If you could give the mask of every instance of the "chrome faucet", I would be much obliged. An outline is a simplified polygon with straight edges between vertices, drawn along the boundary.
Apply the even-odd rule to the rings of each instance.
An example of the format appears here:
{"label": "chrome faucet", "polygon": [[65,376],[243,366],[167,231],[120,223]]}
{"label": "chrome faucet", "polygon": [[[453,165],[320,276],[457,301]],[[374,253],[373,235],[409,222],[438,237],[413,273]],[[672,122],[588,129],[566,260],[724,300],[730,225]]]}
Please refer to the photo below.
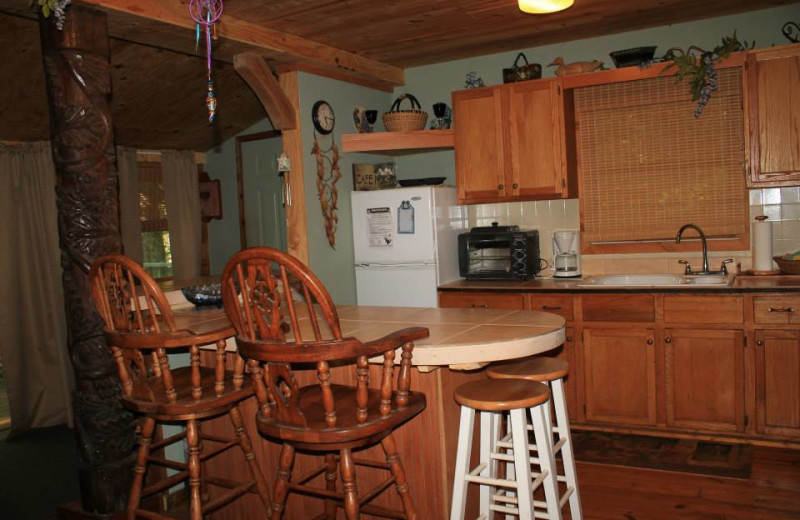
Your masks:
{"label": "chrome faucet", "polygon": [[[701,228],[696,225],[690,223],[681,227],[676,236],[675,242],[680,244],[683,233],[686,229],[691,228],[697,231],[700,237],[702,244],[702,254],[703,260],[702,271],[694,274],[710,274],[707,250],[707,240]],[[692,274],[688,262],[686,264],[686,274]]]}

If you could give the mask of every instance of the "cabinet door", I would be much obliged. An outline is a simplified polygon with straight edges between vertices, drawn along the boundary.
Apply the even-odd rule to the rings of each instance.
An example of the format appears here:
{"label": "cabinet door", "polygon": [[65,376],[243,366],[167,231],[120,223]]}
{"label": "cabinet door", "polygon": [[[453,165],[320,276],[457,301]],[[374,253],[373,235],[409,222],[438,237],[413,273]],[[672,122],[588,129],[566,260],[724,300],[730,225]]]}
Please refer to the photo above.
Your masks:
{"label": "cabinet door", "polygon": [[506,159],[503,138],[503,128],[500,86],[477,89],[455,92],[452,96],[453,105],[456,172],[459,203],[493,200],[506,195],[505,166]]}
{"label": "cabinet door", "polygon": [[586,420],[592,422],[603,422],[621,425],[656,425],[656,363],[654,333],[653,329],[587,328],[583,332],[583,342],[585,381],[585,410]]}
{"label": "cabinet door", "polygon": [[520,310],[524,309],[524,295],[521,293],[502,293],[480,292],[466,292],[462,293],[450,292],[439,292],[439,303],[440,307],[460,308],[480,308],[503,309]]}
{"label": "cabinet door", "polygon": [[748,86],[750,153],[750,186],[775,186],[800,184],[800,134],[797,130],[800,126],[800,45],[793,45],[748,54]]}
{"label": "cabinet door", "polygon": [[745,424],[744,383],[744,336],[741,330],[718,330],[666,329],[665,334],[665,385],[666,423],[669,427],[710,431],[743,432]]}
{"label": "cabinet door", "polygon": [[561,102],[558,79],[516,83],[506,87],[508,98],[508,118],[507,135],[510,154],[510,179],[512,195],[527,198],[560,198],[566,189],[566,179],[562,158],[562,132],[563,128]]}
{"label": "cabinet door", "polygon": [[800,331],[780,330],[756,330],[757,355],[756,362],[757,427],[759,433],[800,436]]}

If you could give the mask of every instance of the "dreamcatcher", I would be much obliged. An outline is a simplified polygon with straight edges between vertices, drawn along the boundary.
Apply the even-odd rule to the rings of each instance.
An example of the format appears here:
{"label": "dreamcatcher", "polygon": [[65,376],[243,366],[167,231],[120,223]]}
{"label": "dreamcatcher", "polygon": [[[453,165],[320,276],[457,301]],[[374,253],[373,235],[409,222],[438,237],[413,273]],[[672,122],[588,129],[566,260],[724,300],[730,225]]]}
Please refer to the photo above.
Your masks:
{"label": "dreamcatcher", "polygon": [[323,150],[319,143],[316,131],[312,153],[316,157],[317,171],[317,178],[316,183],[325,224],[325,230],[330,246],[335,249],[335,234],[338,222],[338,192],[336,184],[341,177],[339,165],[339,150],[331,135],[330,147]]}
{"label": "dreamcatcher", "polygon": [[207,86],[206,105],[208,112],[208,120],[209,124],[214,124],[216,116],[217,100],[215,94],[214,86],[211,74],[212,69],[211,56],[211,50],[212,32],[213,34],[213,39],[216,39],[216,25],[223,11],[223,4],[222,0],[190,0],[189,7],[189,14],[196,23],[196,51],[199,46],[199,43],[202,31],[201,26],[205,27],[205,37],[207,61]]}

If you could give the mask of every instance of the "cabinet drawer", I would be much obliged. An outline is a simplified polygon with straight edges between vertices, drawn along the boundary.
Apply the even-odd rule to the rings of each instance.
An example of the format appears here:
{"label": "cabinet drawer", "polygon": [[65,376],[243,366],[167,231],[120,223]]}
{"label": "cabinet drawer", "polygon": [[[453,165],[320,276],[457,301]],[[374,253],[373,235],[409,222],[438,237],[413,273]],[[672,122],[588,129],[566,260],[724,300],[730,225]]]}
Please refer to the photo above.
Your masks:
{"label": "cabinet drawer", "polygon": [[573,309],[572,296],[569,294],[554,294],[534,293],[527,295],[528,301],[528,309],[531,310],[550,312],[561,316],[568,321],[573,321]]}
{"label": "cabinet drawer", "polygon": [[754,297],[754,318],[756,323],[765,324],[800,324],[800,297]]}
{"label": "cabinet drawer", "polygon": [[742,296],[728,295],[711,296],[707,295],[664,295],[664,318],[666,322],[679,323],[707,323],[730,324],[742,324],[744,320],[744,300]]}
{"label": "cabinet drawer", "polygon": [[585,294],[580,297],[583,321],[643,322],[651,322],[655,320],[654,301],[654,294]]}
{"label": "cabinet drawer", "polygon": [[520,293],[501,293],[479,292],[459,293],[441,292],[439,295],[439,304],[441,307],[462,308],[478,308],[507,309],[520,310],[524,309],[524,295]]}

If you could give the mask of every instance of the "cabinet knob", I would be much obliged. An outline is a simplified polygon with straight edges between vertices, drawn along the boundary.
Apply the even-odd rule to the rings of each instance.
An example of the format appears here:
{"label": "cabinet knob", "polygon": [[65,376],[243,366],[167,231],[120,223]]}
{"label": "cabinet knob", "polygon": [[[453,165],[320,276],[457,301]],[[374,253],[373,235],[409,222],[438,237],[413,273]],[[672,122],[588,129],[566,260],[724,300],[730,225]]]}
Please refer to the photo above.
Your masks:
{"label": "cabinet knob", "polygon": [[571,336],[566,336],[566,342],[571,342],[573,341],[573,337]]}
{"label": "cabinet knob", "polygon": [[504,189],[504,185],[502,184],[498,184],[498,190],[502,190]]}
{"label": "cabinet knob", "polygon": [[483,304],[472,303],[471,306],[473,308],[488,308],[488,304],[485,303]]}
{"label": "cabinet knob", "polygon": [[795,310],[791,307],[781,308],[777,308],[769,307],[767,312],[773,313],[771,312],[787,313],[791,313]]}
{"label": "cabinet knob", "polygon": [[517,183],[513,183],[512,187],[514,190],[518,189],[519,185]]}
{"label": "cabinet knob", "polygon": [[759,346],[763,346],[764,344],[763,340],[757,340],[756,343]]}
{"label": "cabinet knob", "polygon": [[671,337],[667,337],[665,340],[665,343],[670,344],[672,342],[672,338]]}
{"label": "cabinet knob", "polygon": [[646,340],[647,345],[652,345],[654,344],[654,340],[652,339],[647,339],[647,342]]}
{"label": "cabinet knob", "polygon": [[563,308],[560,306],[554,306],[542,305],[542,310],[560,310]]}

